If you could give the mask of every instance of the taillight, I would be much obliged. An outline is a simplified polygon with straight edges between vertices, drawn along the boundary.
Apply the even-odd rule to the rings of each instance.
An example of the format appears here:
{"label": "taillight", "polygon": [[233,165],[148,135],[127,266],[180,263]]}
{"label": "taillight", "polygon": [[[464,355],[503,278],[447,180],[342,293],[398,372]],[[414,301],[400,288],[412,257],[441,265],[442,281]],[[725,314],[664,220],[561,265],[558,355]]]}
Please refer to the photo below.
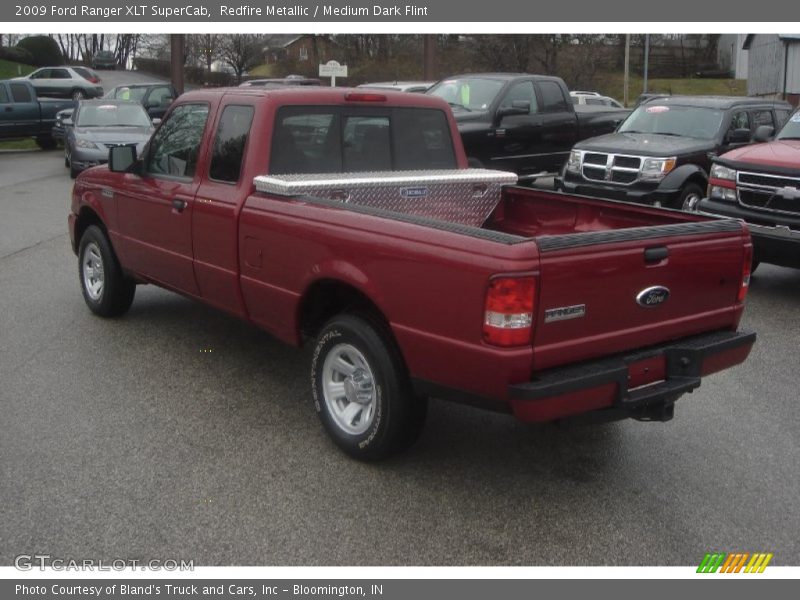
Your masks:
{"label": "taillight", "polygon": [[744,300],[748,291],[752,268],[753,250],[752,244],[748,243],[744,248],[742,267],[742,277],[741,279],[737,297],[737,302],[742,303]]}
{"label": "taillight", "polygon": [[532,331],[535,291],[535,281],[533,277],[498,277],[490,281],[486,296],[483,330],[484,340],[488,343],[499,346],[514,346],[530,344],[532,337]]}

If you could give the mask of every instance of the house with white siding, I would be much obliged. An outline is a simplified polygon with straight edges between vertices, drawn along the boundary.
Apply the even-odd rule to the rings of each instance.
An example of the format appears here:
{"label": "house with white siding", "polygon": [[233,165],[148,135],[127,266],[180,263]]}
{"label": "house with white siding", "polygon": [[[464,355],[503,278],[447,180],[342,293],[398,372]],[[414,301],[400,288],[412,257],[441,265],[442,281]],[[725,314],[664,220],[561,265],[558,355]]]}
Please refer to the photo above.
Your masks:
{"label": "house with white siding", "polygon": [[743,44],[743,49],[748,51],[748,95],[788,100],[794,106],[800,105],[800,34],[747,34]]}

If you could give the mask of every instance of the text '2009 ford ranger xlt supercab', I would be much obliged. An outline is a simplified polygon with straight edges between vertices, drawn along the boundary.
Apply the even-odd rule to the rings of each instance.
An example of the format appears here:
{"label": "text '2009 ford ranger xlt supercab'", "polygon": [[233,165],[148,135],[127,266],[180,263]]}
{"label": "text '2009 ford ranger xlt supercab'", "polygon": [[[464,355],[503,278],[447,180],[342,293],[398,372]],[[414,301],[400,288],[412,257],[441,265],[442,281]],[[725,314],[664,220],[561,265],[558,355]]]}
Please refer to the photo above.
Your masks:
{"label": "text '2009 ford ranger xlt supercab'", "polygon": [[325,429],[342,449],[360,459],[379,459],[408,445],[422,428],[428,396],[460,400],[508,412],[525,421],[543,422],[587,413],[605,419],[669,420],[676,398],[698,387],[702,377],[744,361],[754,341],[754,334],[737,331],[749,278],[751,243],[743,223],[513,186],[514,174],[469,168],[452,114],[441,98],[341,89],[237,89],[187,92],[172,107],[140,158],[131,147],[111,148],[109,166],[89,169],[77,177],[69,223],[84,299],[92,311],[103,316],[122,315],[131,305],[137,284],[152,283],[199,300],[251,322],[292,345],[311,342],[310,391]]}

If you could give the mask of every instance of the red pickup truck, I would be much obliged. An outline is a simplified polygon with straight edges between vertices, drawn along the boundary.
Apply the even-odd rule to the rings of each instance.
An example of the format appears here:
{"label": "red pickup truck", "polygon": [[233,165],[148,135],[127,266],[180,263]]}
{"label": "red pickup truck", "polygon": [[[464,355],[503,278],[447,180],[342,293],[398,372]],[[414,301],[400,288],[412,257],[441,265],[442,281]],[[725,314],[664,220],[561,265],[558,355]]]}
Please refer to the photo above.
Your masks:
{"label": "red pickup truck", "polygon": [[131,147],[111,148],[109,165],[84,171],[74,185],[69,226],[85,302],[99,316],[119,316],[131,306],[137,284],[152,283],[204,302],[257,325],[292,345],[311,343],[310,388],[319,417],[335,442],[350,455],[367,460],[382,458],[411,444],[423,424],[428,396],[451,399],[512,413],[523,421],[540,422],[587,414],[598,419],[669,420],[676,399],[700,386],[701,377],[744,361],[756,335],[737,330],[748,285],[752,246],[746,226],[740,222],[513,186],[514,174],[469,168],[449,105],[435,97],[341,89],[240,89],[191,91],[174,103],[140,158]]}

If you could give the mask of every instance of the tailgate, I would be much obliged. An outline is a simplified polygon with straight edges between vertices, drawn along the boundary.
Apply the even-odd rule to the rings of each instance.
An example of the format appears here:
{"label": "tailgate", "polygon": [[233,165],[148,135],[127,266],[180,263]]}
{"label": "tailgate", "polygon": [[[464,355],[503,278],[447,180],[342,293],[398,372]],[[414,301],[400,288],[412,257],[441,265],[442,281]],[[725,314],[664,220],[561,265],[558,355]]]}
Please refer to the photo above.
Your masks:
{"label": "tailgate", "polygon": [[541,253],[541,270],[537,316],[534,333],[534,366],[538,370],[640,348],[704,332],[736,328],[743,306],[737,301],[748,234],[742,224],[733,220],[710,220],[689,223],[540,237],[536,239]]}

